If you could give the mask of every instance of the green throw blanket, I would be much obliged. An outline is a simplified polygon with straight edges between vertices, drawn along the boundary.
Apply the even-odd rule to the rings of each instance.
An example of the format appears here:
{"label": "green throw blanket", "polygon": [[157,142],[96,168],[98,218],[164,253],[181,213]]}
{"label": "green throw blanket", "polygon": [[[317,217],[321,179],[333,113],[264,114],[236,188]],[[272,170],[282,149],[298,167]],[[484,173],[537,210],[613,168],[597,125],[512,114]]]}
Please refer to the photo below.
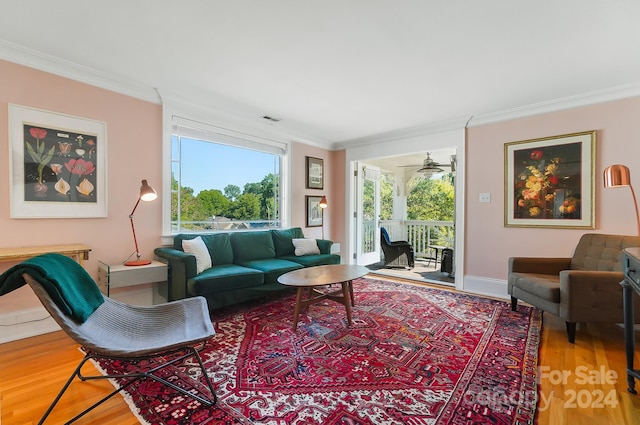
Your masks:
{"label": "green throw blanket", "polygon": [[51,253],[34,257],[12,267],[0,276],[0,296],[10,292],[26,284],[22,274],[26,272],[42,285],[61,311],[78,322],[83,323],[104,301],[103,296],[94,280],[83,267],[70,258],[63,255]]}

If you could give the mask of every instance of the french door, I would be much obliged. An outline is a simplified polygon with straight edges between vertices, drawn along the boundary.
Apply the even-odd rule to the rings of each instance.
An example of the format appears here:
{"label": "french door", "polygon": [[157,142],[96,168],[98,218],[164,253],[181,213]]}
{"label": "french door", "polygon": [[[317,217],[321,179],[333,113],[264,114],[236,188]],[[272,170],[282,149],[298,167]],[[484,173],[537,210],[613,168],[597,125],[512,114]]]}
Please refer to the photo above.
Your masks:
{"label": "french door", "polygon": [[380,186],[379,182],[380,174],[380,169],[372,166],[361,163],[357,163],[355,176],[356,182],[355,186],[357,191],[356,202],[356,212],[355,216],[356,222],[356,245],[356,264],[361,265],[366,265],[380,262],[379,222],[380,212]]}

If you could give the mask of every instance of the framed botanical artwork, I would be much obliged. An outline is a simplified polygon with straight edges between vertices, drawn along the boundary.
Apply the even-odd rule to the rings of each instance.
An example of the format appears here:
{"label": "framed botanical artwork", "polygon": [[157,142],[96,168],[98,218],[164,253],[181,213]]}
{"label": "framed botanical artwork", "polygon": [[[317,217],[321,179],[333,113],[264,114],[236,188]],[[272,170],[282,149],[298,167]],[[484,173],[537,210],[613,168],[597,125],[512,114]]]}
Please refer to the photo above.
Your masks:
{"label": "framed botanical artwork", "polygon": [[311,157],[306,157],[306,189],[324,189],[323,168],[323,159]]}
{"label": "framed botanical artwork", "polygon": [[306,227],[318,227],[323,226],[323,212],[319,205],[322,199],[322,196],[306,196],[306,214],[307,218],[306,223]]}
{"label": "framed botanical artwork", "polygon": [[508,143],[504,145],[505,165],[505,214],[504,223],[506,227],[551,227],[593,229],[595,225],[594,200],[594,166],[596,135],[595,131],[584,132]]}
{"label": "framed botanical artwork", "polygon": [[106,123],[17,105],[9,104],[9,137],[10,157],[9,166],[10,188],[10,218],[86,218],[107,216],[106,145]]}

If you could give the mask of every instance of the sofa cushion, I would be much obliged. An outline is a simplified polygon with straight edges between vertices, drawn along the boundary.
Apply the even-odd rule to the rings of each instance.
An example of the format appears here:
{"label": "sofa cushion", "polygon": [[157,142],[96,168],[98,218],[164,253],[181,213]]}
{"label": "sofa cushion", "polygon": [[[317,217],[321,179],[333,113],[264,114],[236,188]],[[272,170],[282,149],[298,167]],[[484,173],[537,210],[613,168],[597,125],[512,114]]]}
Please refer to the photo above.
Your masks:
{"label": "sofa cushion", "polygon": [[234,259],[229,233],[218,233],[216,234],[203,235],[203,239],[209,250],[212,260],[212,265],[215,266],[217,265],[232,264]]}
{"label": "sofa cushion", "polygon": [[173,241],[174,249],[178,250],[183,251],[183,247],[182,242],[184,240],[190,240],[202,235],[196,234],[177,234],[176,236],[175,234]]}
{"label": "sofa cushion", "polygon": [[264,281],[264,276],[261,271],[240,266],[233,264],[226,264],[215,266],[188,280],[187,285],[188,293],[194,296],[253,287],[257,285],[261,285]]}
{"label": "sofa cushion", "polygon": [[509,282],[512,286],[516,287],[525,292],[530,293],[540,298],[556,303],[560,303],[560,282],[559,275],[553,275],[526,273],[520,273],[512,272],[509,277]]}
{"label": "sofa cushion", "polygon": [[271,233],[275,250],[275,257],[280,257],[294,254],[294,247],[291,239],[298,238],[304,238],[303,230],[299,227],[294,228],[286,229],[272,229]]}
{"label": "sofa cushion", "polygon": [[291,261],[279,259],[264,259],[258,260],[245,261],[238,264],[248,268],[260,270],[264,273],[264,284],[276,283],[279,276],[287,272],[303,268],[301,264]]}
{"label": "sofa cushion", "polygon": [[189,240],[201,237],[208,249],[210,257],[211,257],[212,265],[229,264],[233,263],[233,259],[234,259],[230,241],[230,237],[228,233],[202,234],[192,233],[194,234],[178,234],[174,236],[174,248],[183,251],[182,242],[184,240]]}
{"label": "sofa cushion", "polygon": [[182,246],[185,253],[189,253],[195,256],[196,260],[196,269],[197,273],[200,273],[212,266],[211,257],[209,253],[208,249],[204,242],[200,236],[192,239],[186,239],[182,241]]}
{"label": "sofa cushion", "polygon": [[316,241],[318,246],[321,253],[322,254],[330,254],[333,243],[333,241],[324,239],[317,239]]}
{"label": "sofa cushion", "polygon": [[298,238],[294,238],[292,241],[294,248],[294,255],[298,256],[311,255],[316,255],[321,253],[318,247],[317,243],[315,239]]}
{"label": "sofa cushion", "polygon": [[243,262],[274,258],[275,256],[275,250],[272,238],[271,233],[267,231],[259,231],[255,232],[243,232],[231,233],[230,239],[234,257],[234,263],[242,265]]}
{"label": "sofa cushion", "polygon": [[307,267],[336,264],[340,264],[341,259],[339,255],[333,254],[320,254],[316,255],[296,256],[295,255],[282,257],[279,259],[295,262]]}

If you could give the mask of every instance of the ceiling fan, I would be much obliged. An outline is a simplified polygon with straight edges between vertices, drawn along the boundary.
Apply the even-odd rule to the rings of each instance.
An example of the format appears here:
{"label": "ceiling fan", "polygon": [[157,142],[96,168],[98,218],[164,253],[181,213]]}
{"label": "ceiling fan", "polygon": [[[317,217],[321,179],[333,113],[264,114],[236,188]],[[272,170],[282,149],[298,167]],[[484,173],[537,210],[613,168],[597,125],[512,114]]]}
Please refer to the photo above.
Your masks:
{"label": "ceiling fan", "polygon": [[[442,167],[448,168],[452,168],[452,165],[444,164],[440,164],[436,162],[430,157],[430,153],[427,151],[427,156],[420,168],[415,171],[417,172],[421,172],[429,175],[444,172],[444,170]],[[420,165],[409,165],[404,167],[420,167]]]}

